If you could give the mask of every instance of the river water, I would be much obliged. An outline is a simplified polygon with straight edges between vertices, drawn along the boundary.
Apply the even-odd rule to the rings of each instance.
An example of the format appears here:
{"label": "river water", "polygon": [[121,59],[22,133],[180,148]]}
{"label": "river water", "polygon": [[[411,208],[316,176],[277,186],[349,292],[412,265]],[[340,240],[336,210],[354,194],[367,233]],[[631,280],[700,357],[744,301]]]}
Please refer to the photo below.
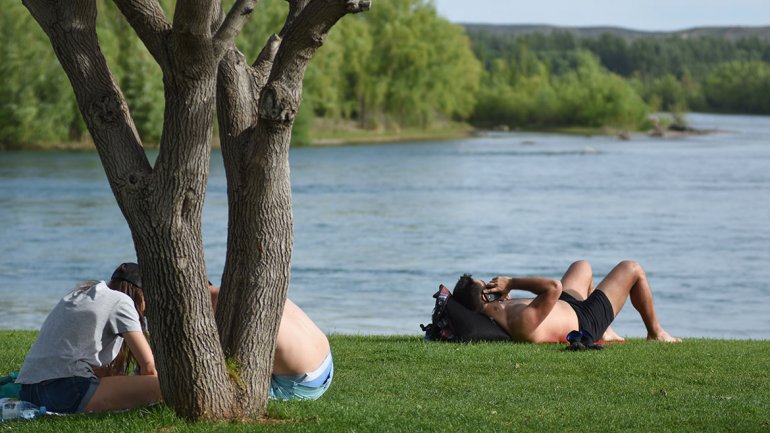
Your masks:
{"label": "river water", "polygon": [[[464,271],[484,280],[498,274],[560,276],[572,260],[591,260],[597,281],[622,259],[636,259],[648,270],[661,322],[675,336],[770,340],[770,117],[691,115],[693,126],[720,129],[719,133],[675,139],[587,137],[531,133],[503,133],[450,141],[292,149],[291,158],[295,222],[295,241],[290,296],[327,332],[355,334],[419,334],[419,324],[429,322],[434,293],[440,282],[451,287]],[[107,278],[117,262],[134,260],[130,234],[112,196],[95,152],[6,152],[0,156],[0,329],[37,329],[59,298],[81,280]],[[210,183],[204,210],[204,236],[210,280],[218,282],[224,265],[227,216],[225,179],[220,154],[214,151]],[[638,315],[628,302],[614,325],[620,334],[633,337],[646,335]]]}

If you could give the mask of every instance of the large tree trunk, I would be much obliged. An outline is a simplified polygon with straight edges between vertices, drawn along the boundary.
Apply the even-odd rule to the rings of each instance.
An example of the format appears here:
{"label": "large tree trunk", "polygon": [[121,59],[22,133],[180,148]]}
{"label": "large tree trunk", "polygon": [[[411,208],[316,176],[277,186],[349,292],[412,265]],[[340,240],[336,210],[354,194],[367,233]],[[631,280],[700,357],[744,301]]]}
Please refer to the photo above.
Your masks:
{"label": "large tree trunk", "polygon": [[[228,183],[229,217],[228,250],[220,296],[223,304],[216,312],[224,353],[241,367],[247,411],[254,412],[266,404],[276,335],[288,288],[293,237],[291,195],[288,154],[292,127],[301,100],[302,82],[307,65],[333,25],[347,13],[368,9],[369,1],[293,1],[285,26],[279,35],[271,38],[251,67],[233,46],[221,61],[218,85],[218,109],[220,125],[220,136]],[[241,320],[243,316],[255,320]]]}
{"label": "large tree trunk", "polygon": [[[143,275],[151,337],[164,400],[181,416],[191,419],[219,419],[261,415],[265,411],[276,335],[288,286],[293,233],[288,156],[291,128],[299,105],[305,68],[331,28],[343,15],[368,9],[369,0],[292,0],[282,35],[272,38],[251,67],[232,43],[255,6],[256,0],[237,0],[226,17],[218,0],[177,0],[173,23],[169,22],[155,0],[114,0],[163,70],[166,105],[160,152],[154,167],[148,162],[124,99],[100,51],[95,29],[96,0],[24,0],[25,5],[49,37],[55,52],[69,78],[118,203],[130,227]],[[229,206],[228,249],[216,323],[208,296],[201,226],[201,213],[207,180],[215,100],[218,106],[222,146],[227,174]]]}
{"label": "large tree trunk", "polygon": [[[166,108],[163,135],[151,187],[146,196],[153,208],[149,213],[138,216],[136,223],[131,224],[139,261],[148,286],[148,317],[158,370],[164,373],[159,376],[165,400],[179,413],[192,418],[219,418],[241,415],[233,384],[229,379],[213,317],[210,300],[206,289],[207,273],[205,267],[201,223],[201,215],[208,174],[215,96],[216,58],[204,59],[199,58],[195,70],[187,71],[188,77],[165,77]],[[187,66],[183,62],[171,58],[171,63],[181,70]]]}

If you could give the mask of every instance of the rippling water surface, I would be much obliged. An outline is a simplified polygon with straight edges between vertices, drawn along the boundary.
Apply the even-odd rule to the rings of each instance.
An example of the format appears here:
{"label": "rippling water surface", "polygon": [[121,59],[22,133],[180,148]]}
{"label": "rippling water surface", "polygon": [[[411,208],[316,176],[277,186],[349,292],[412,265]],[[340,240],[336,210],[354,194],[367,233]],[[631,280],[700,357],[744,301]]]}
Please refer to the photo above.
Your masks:
{"label": "rippling water surface", "polygon": [[[597,281],[622,259],[636,259],[648,270],[661,320],[672,334],[689,337],[770,339],[770,117],[690,115],[695,126],[722,129],[722,133],[678,139],[637,138],[625,142],[611,138],[525,133],[495,134],[455,141],[292,149],[291,156],[296,234],[290,295],[325,331],[358,334],[418,334],[418,324],[428,322],[433,302],[431,296],[441,281],[451,287],[463,271],[485,279],[498,274],[560,276],[572,260],[587,259],[593,263]],[[53,304],[80,280],[107,277],[118,262],[134,260],[129,231],[113,199],[96,153],[65,153],[7,152],[0,155],[0,329],[38,329]],[[218,282],[224,264],[227,216],[225,180],[220,155],[215,151],[204,216],[204,234],[208,268],[212,281]],[[643,336],[645,328],[629,303],[615,322],[622,335]]]}

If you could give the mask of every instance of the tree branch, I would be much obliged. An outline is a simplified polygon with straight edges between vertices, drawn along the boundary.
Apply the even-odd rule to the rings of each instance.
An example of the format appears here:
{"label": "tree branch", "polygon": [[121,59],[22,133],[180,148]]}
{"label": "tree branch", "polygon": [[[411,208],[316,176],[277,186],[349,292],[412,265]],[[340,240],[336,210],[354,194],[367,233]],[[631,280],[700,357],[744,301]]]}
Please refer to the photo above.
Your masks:
{"label": "tree branch", "polygon": [[211,28],[218,16],[217,12],[221,10],[218,6],[219,1],[203,0],[177,0],[173,22],[173,33],[177,47],[185,55],[192,55],[197,51],[210,50],[209,45],[211,42]]}
{"label": "tree branch", "polygon": [[294,21],[310,1],[311,0],[287,0],[289,4],[289,12],[286,19],[283,27],[279,34],[284,35],[288,30],[291,26]]}
{"label": "tree branch", "polygon": [[222,52],[233,43],[234,40],[241,31],[247,20],[253,11],[258,0],[237,0],[231,8],[222,24],[214,37],[215,46]]}
{"label": "tree branch", "polygon": [[215,10],[212,16],[212,20],[210,30],[211,34],[215,34],[221,26],[224,21],[225,16],[221,2],[217,1],[215,4]]}
{"label": "tree branch", "polygon": [[186,33],[190,33],[198,35],[210,35],[210,26],[214,19],[217,9],[216,2],[208,0],[178,0],[175,8],[173,24],[174,31],[178,30]]}
{"label": "tree branch", "polygon": [[280,36],[273,34],[268,40],[252,66],[257,77],[258,96],[268,79],[276,55],[280,47],[282,40]]}
{"label": "tree branch", "polygon": [[165,67],[168,63],[166,51],[164,48],[166,38],[171,30],[171,26],[157,0],[113,0],[149,51],[161,67]]}
{"label": "tree branch", "polygon": [[371,0],[346,0],[345,5],[347,12],[352,14],[359,13],[367,11],[371,8]]}
{"label": "tree branch", "polygon": [[364,12],[372,6],[370,0],[296,0],[291,4],[296,8],[304,6],[293,20],[290,13],[282,31],[283,40],[276,55],[270,77],[261,95],[259,110],[260,118],[274,123],[291,125],[297,113],[301,97],[302,82],[307,65],[315,53],[323,44],[330,29],[346,14]]}
{"label": "tree branch", "polygon": [[[257,121],[257,103],[260,94],[270,74],[275,56],[280,46],[281,38],[276,35],[272,35],[250,68],[246,62],[244,55],[233,46],[226,53],[220,62],[217,77],[217,113],[219,121],[219,133],[223,156],[227,160],[231,155],[233,159],[233,164],[226,164],[226,169],[237,166],[239,161],[244,159],[243,151],[253,145],[255,141],[253,134]],[[238,182],[235,176],[233,182]]]}
{"label": "tree branch", "polygon": [[[312,0],[286,0],[289,4],[289,11],[283,27],[279,34],[282,36],[291,28],[295,19],[303,12],[305,8]],[[371,0],[341,0],[344,2],[347,13],[357,13],[369,10],[371,6]]]}
{"label": "tree branch", "polygon": [[122,209],[125,195],[144,185],[145,179],[152,170],[143,148],[123,95],[113,77],[98,44],[96,29],[96,3],[89,0],[58,1],[54,0],[24,0],[24,4],[48,36],[57,57],[72,85],[78,105],[99,153],[109,181]]}

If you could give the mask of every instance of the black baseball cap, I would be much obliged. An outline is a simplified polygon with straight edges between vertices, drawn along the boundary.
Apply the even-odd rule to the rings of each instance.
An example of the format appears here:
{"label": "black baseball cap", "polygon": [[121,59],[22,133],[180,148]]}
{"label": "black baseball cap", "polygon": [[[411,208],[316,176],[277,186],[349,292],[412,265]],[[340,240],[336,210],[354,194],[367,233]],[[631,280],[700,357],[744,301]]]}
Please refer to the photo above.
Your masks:
{"label": "black baseball cap", "polygon": [[126,281],[140,288],[142,288],[141,272],[138,264],[130,262],[122,263],[122,264],[116,268],[112,275],[111,280],[119,280]]}

